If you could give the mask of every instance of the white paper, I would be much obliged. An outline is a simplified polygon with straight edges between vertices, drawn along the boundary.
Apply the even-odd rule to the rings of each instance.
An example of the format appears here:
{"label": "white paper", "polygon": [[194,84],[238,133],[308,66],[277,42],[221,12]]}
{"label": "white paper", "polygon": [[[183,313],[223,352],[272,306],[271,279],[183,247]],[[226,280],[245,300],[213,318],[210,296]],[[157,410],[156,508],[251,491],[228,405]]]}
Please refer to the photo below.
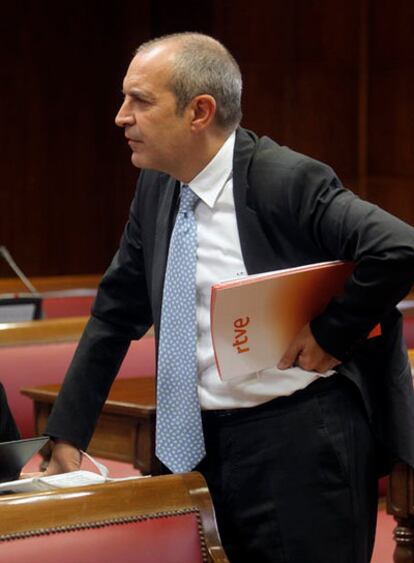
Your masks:
{"label": "white paper", "polygon": [[8,482],[0,483],[0,494],[11,493],[18,493],[44,491],[49,491],[61,488],[76,487],[98,484],[109,482],[114,482],[138,479],[143,478],[140,476],[133,476],[122,478],[107,478],[97,473],[81,470],[49,476],[28,478]]}

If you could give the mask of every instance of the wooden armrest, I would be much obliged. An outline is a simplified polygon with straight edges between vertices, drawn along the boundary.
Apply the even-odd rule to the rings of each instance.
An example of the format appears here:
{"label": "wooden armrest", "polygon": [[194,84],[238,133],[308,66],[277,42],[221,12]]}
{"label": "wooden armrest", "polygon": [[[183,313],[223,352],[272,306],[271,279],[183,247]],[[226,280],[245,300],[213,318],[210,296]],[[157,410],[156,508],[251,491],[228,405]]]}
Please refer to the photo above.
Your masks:
{"label": "wooden armrest", "polygon": [[46,530],[54,531],[59,527],[70,529],[88,526],[94,527],[105,521],[132,519],[135,520],[192,513],[196,512],[202,537],[201,544],[205,554],[205,561],[220,563],[229,563],[221,545],[217,528],[213,506],[205,480],[199,473],[193,473],[138,479],[83,487],[60,489],[49,492],[7,495],[0,497],[0,541],[7,541],[11,538],[42,533]]}

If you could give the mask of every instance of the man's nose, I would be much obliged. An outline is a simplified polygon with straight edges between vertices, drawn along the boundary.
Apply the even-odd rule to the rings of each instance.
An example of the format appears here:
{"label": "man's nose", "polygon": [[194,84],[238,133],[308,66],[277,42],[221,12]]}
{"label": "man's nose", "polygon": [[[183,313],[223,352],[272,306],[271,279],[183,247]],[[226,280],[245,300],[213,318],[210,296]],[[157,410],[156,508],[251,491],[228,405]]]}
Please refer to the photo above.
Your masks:
{"label": "man's nose", "polygon": [[115,118],[115,124],[119,127],[125,127],[128,125],[132,125],[134,121],[134,118],[132,113],[127,110],[124,103],[120,108]]}

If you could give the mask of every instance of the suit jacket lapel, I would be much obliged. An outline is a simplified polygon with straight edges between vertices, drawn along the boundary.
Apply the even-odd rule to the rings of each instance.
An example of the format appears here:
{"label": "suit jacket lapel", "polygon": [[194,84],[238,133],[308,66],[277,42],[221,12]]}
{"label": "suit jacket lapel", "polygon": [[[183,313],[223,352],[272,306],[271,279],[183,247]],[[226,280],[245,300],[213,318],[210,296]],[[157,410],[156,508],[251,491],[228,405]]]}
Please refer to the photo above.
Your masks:
{"label": "suit jacket lapel", "polygon": [[[248,274],[264,272],[282,267],[283,265],[270,244],[263,230],[258,216],[255,210],[248,205],[249,184],[248,179],[248,169],[256,148],[257,138],[254,134],[239,128],[236,133],[236,139],[233,168],[233,186],[236,216],[243,258]],[[157,214],[152,271],[152,308],[154,325],[158,334],[161,313],[162,293],[170,239],[175,217],[179,183],[174,179],[166,175],[161,177],[160,182],[166,184],[160,186],[160,196]]]}
{"label": "suit jacket lapel", "polygon": [[268,240],[263,230],[257,212],[248,204],[248,196],[250,188],[248,178],[248,172],[258,141],[257,136],[248,131],[239,128],[236,133],[236,139],[233,168],[233,189],[237,222],[244,263],[249,274],[259,273],[279,268],[283,266]]}
{"label": "suit jacket lapel", "polygon": [[152,268],[152,308],[154,325],[157,332],[159,331],[159,326],[161,314],[161,310],[163,286],[170,239],[176,211],[176,207],[179,183],[172,177],[164,176],[168,179],[165,184],[160,186],[160,196],[157,214],[154,247],[154,252]]}

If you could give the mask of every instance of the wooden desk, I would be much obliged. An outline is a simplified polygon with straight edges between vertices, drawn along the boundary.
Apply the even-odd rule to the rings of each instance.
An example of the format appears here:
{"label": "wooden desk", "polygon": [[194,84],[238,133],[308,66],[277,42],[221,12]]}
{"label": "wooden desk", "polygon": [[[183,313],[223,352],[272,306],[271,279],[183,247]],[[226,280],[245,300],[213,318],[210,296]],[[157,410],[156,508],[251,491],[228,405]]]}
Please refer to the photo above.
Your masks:
{"label": "wooden desk", "polygon": [[[155,457],[154,451],[155,435],[155,377],[140,377],[115,380],[103,409],[92,439],[88,448],[88,452],[94,455],[131,463],[144,474],[158,474],[158,461]],[[21,389],[21,393],[32,399],[34,403],[35,429],[37,434],[41,434],[45,427],[46,422],[61,385],[53,384]]]}

